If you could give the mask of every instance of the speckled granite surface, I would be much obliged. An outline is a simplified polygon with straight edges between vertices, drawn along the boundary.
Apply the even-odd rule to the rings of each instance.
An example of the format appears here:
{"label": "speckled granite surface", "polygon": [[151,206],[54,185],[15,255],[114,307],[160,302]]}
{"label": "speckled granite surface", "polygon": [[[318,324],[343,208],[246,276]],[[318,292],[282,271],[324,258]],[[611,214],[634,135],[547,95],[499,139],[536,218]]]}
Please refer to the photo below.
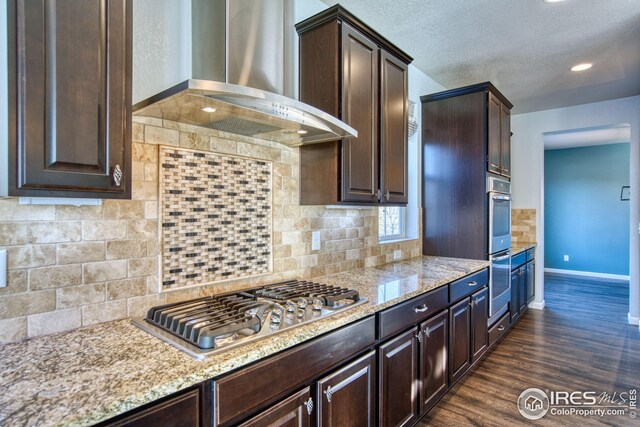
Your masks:
{"label": "speckled granite surface", "polygon": [[512,256],[516,255],[526,250],[533,248],[537,246],[537,243],[533,242],[513,242],[511,248]]}
{"label": "speckled granite surface", "polygon": [[323,320],[287,331],[270,338],[233,349],[200,362],[130,324],[128,320],[106,323],[52,336],[38,338],[0,347],[2,370],[0,377],[0,426],[91,425],[242,366],[342,326],[486,267],[489,262],[447,258],[423,257],[384,266],[360,269],[321,278],[316,281],[353,288],[369,299],[368,303]]}

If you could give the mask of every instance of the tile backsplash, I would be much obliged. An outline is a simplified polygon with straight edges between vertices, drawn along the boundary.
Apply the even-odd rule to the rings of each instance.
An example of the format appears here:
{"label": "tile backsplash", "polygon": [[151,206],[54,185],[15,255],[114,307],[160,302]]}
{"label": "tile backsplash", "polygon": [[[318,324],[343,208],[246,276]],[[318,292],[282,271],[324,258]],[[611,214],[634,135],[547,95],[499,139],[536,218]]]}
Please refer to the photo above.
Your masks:
{"label": "tile backsplash", "polygon": [[[362,267],[378,265],[393,261],[393,250],[402,250],[402,258],[420,256],[420,239],[383,245],[378,243],[377,208],[356,208],[333,209],[322,206],[298,206],[299,150],[264,141],[155,119],[134,119],[133,130],[133,200],[122,201],[104,200],[100,206],[20,205],[15,198],[0,199],[0,247],[8,251],[8,286],[0,289],[0,344],[113,320],[144,315],[149,306],[200,296],[230,291],[295,277],[307,279]],[[271,272],[207,285],[163,292],[160,275],[163,249],[159,211],[160,145],[215,154],[231,158],[237,156],[263,162],[271,167],[272,192]],[[322,245],[320,251],[311,251],[311,234],[317,230],[321,232]]]}
{"label": "tile backsplash", "polygon": [[531,243],[536,242],[536,209],[512,209],[512,239],[514,242],[527,243]]}

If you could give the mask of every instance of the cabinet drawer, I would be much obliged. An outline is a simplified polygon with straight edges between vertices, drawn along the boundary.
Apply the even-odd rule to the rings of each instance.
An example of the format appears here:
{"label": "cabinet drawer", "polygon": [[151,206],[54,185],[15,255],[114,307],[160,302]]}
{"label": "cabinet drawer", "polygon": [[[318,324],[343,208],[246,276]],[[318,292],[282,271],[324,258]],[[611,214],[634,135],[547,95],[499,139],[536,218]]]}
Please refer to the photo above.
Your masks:
{"label": "cabinet drawer", "polygon": [[379,320],[378,339],[384,339],[405,328],[416,324],[425,319],[448,307],[448,285],[445,285],[423,295],[419,296],[386,310],[382,311],[379,315]]}
{"label": "cabinet drawer", "polygon": [[453,303],[479,290],[488,284],[488,271],[486,269],[465,277],[454,282],[449,285],[450,293],[450,301]]}
{"label": "cabinet drawer", "polygon": [[531,248],[526,251],[526,260],[527,262],[533,260],[535,257],[535,248]]}
{"label": "cabinet drawer", "polygon": [[214,404],[214,426],[235,425],[244,418],[276,402],[325,372],[332,367],[345,361],[375,343],[375,320],[372,316],[365,319],[269,358],[213,382]]}
{"label": "cabinet drawer", "polygon": [[511,264],[511,271],[515,270],[521,266],[526,263],[527,257],[527,252],[525,251],[513,256],[512,255]]}
{"label": "cabinet drawer", "polygon": [[510,316],[507,312],[500,320],[489,329],[489,346],[492,346],[508,329],[510,325]]}

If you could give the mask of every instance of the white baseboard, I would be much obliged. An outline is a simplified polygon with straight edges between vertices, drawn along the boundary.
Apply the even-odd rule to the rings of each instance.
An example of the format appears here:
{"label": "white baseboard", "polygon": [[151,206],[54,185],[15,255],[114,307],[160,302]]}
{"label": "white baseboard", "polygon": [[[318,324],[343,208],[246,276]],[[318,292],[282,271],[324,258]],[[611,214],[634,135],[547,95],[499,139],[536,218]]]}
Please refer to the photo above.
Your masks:
{"label": "white baseboard", "polygon": [[626,275],[621,275],[604,273],[590,272],[570,270],[559,269],[551,268],[544,268],[544,273],[551,273],[571,275],[601,278],[617,280],[628,281],[630,280],[630,276]]}
{"label": "white baseboard", "polygon": [[535,301],[528,304],[528,307],[532,309],[541,310],[543,310],[545,305],[545,300],[544,300],[540,302],[535,302]]}
{"label": "white baseboard", "polygon": [[628,315],[628,323],[632,325],[636,325],[640,326],[640,318],[638,317],[632,317],[629,312]]}

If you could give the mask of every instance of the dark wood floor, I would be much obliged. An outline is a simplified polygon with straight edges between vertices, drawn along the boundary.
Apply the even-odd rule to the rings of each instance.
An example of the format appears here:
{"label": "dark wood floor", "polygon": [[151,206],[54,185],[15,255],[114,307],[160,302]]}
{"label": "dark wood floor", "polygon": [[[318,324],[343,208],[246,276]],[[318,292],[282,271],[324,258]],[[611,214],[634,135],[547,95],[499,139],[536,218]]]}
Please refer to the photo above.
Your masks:
{"label": "dark wood floor", "polygon": [[600,418],[573,416],[548,415],[537,421],[528,421],[519,414],[516,404],[519,394],[527,388],[536,387],[542,390],[616,392],[627,392],[631,389],[637,389],[640,395],[640,328],[628,324],[628,283],[558,275],[546,275],[545,294],[546,305],[543,311],[530,309],[502,342],[471,372],[448,393],[439,404],[422,419],[418,426],[506,426],[529,425],[552,426],[611,426],[640,425],[640,410],[637,419],[615,416]]}

